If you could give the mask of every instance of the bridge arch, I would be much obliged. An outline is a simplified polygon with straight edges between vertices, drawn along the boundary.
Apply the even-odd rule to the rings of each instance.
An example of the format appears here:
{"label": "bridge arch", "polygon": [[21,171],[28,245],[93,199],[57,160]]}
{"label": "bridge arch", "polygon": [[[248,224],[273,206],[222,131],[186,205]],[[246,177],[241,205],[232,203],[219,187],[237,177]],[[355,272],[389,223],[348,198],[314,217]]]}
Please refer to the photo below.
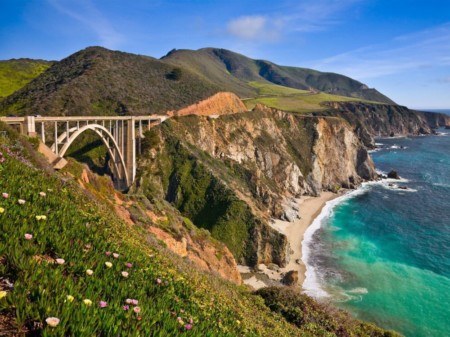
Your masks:
{"label": "bridge arch", "polygon": [[120,149],[114,137],[104,126],[97,124],[88,124],[82,127],[69,129],[71,131],[75,129],[77,130],[73,133],[68,135],[66,132],[58,138],[58,141],[66,139],[62,148],[58,152],[59,157],[63,157],[70,146],[76,139],[80,135],[87,130],[91,130],[95,132],[100,138],[104,144],[107,148],[108,152],[113,163],[113,170],[116,174],[119,179],[125,180],[128,187],[131,183],[128,175],[127,168],[124,158],[123,153],[121,153]]}

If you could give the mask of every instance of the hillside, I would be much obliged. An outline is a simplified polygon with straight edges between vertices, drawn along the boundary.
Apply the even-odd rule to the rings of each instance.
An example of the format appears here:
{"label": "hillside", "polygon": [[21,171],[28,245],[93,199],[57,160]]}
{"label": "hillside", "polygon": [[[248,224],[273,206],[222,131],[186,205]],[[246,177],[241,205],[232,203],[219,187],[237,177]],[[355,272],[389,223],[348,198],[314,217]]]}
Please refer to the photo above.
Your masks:
{"label": "hillside", "polygon": [[[174,255],[156,240],[148,229],[149,223],[122,220],[113,206],[114,198],[104,183],[93,180],[93,186],[84,191],[70,173],[60,174],[51,171],[33,149],[33,144],[0,123],[0,131],[7,131],[0,144],[0,189],[2,193],[0,204],[0,335],[13,336],[174,336],[184,334],[192,336],[369,336],[377,337],[392,336],[396,334],[350,318],[342,311],[332,310],[293,290],[276,288],[257,294],[199,270],[191,263]],[[170,209],[154,196],[147,206],[160,216]],[[136,195],[125,203],[138,199],[144,200],[141,195]],[[154,208],[157,201],[163,209]],[[162,223],[172,222],[171,217]],[[203,241],[210,240],[203,234]],[[85,179],[83,185],[91,184]]]}
{"label": "hillside", "polygon": [[364,84],[343,75],[332,73],[326,73],[304,68],[281,66],[265,60],[254,60],[242,55],[225,49],[209,48],[205,48],[197,50],[173,50],[163,57],[163,61],[189,69],[219,85],[226,90],[234,92],[245,98],[254,97],[258,92],[248,82],[255,82],[270,83],[302,90],[308,90],[312,89],[331,94],[385,103],[393,104],[394,102],[374,89],[370,89]]}
{"label": "hillside", "polygon": [[53,62],[41,60],[21,59],[13,59],[9,60],[0,61],[0,100],[16,91],[24,86],[51,66]]}
{"label": "hillside", "polygon": [[[301,68],[279,66],[268,61],[254,60],[239,54],[223,49],[204,48],[196,51],[184,50],[173,50],[160,60],[150,57],[109,50],[98,47],[89,47],[55,63],[31,82],[21,88],[17,85],[7,85],[10,95],[0,102],[0,114],[5,115],[9,114],[20,115],[30,114],[53,115],[127,115],[162,114],[178,110],[197,103],[223,90],[234,93],[245,99],[245,103],[249,109],[260,103],[279,109],[297,112],[308,112],[324,110],[323,103],[331,101],[355,101],[393,103],[390,99],[358,82],[342,75]],[[21,78],[21,71],[16,71],[12,77]]]}
{"label": "hillside", "polygon": [[187,106],[210,96],[219,91],[219,87],[197,75],[187,70],[183,70],[150,57],[130,54],[97,47],[91,47],[80,51],[56,63],[32,82],[7,98],[0,103],[0,112],[4,115],[8,114],[77,115],[81,114],[92,115],[137,115],[161,113]]}

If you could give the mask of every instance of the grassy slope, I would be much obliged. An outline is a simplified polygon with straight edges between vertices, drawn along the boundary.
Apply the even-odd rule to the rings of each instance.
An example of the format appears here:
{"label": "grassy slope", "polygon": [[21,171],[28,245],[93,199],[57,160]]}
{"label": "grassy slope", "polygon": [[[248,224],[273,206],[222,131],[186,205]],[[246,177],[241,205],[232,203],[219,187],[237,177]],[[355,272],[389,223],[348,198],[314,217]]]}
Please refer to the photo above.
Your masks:
{"label": "grassy slope", "polygon": [[313,89],[337,95],[387,103],[393,103],[391,100],[374,89],[369,89],[360,82],[339,74],[331,73],[326,73],[304,68],[281,66],[268,61],[251,59],[245,56],[224,49],[204,48],[195,51],[191,50],[174,50],[161,59],[166,62],[182,66],[202,74],[227,90],[232,91],[243,97],[254,97],[254,92],[248,82],[270,83],[303,90]]}
{"label": "grassy slope", "polygon": [[42,73],[51,66],[51,62],[41,60],[21,59],[8,60],[0,61],[0,99],[1,99],[11,94],[24,86]]}
{"label": "grassy slope", "polygon": [[360,99],[328,94],[327,93],[319,92],[314,93],[307,90],[301,90],[278,85],[271,84],[252,81],[248,83],[258,90],[258,97],[244,100],[244,102],[249,109],[252,109],[258,103],[271,107],[286,111],[305,113],[329,109],[329,107],[321,105],[325,102],[334,101],[338,101],[369,102]]}
{"label": "grassy slope", "polygon": [[179,79],[171,79],[169,75],[175,67],[150,57],[108,50],[100,47],[90,47],[74,54],[55,64],[34,81],[5,99],[0,104],[0,114],[4,115],[9,113],[20,114],[67,115],[145,115],[164,112],[187,106],[212,95],[220,90],[218,86],[190,71],[183,69]]}
{"label": "grassy slope", "polygon": [[[333,321],[338,318],[318,314],[314,320],[304,321],[300,328],[290,324],[283,318],[284,313],[270,312],[260,297],[253,295],[243,288],[235,286],[209,275],[199,272],[188,263],[171,254],[148,235],[143,227],[126,225],[117,219],[109,207],[80,190],[76,183],[35,167],[40,158],[31,148],[30,144],[0,124],[0,130],[8,130],[8,137],[1,139],[0,191],[9,195],[0,197],[0,275],[0,334],[8,335],[59,336],[174,336],[185,333],[194,336],[335,336]],[[365,325],[366,336],[386,336],[385,332],[371,325]],[[345,321],[341,321],[340,331],[350,336],[359,332]],[[126,311],[122,308],[127,298],[137,299],[140,312],[136,313],[133,305]],[[45,323],[46,317],[58,317],[61,321],[55,329]],[[120,253],[118,259],[105,255],[107,251]],[[56,258],[64,258],[64,264],[54,263]],[[108,303],[104,309],[99,306],[100,300]],[[34,235],[31,240],[24,239],[26,233]],[[93,301],[91,306],[84,304],[85,298]],[[93,276],[86,275],[87,268],[93,270]],[[192,317],[192,324],[189,331],[185,328]],[[130,274],[127,278],[120,275],[123,270]],[[19,204],[19,199],[26,200],[25,204]],[[312,304],[304,310],[315,309]],[[132,263],[131,269],[126,267],[126,263]],[[113,264],[108,268],[106,262]],[[73,295],[73,301],[67,298]]]}

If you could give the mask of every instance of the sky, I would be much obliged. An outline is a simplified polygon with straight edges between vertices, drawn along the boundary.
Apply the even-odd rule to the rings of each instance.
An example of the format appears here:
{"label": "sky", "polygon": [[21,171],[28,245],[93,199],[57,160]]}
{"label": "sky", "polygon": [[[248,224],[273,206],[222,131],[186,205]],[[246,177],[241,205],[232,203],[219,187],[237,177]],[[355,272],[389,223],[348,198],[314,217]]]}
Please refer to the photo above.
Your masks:
{"label": "sky", "polygon": [[399,104],[414,108],[450,108],[450,0],[444,0],[277,0],[229,0],[223,1],[179,0],[0,0],[0,60],[25,57],[52,60],[59,60],[89,46],[97,46],[160,58],[173,49],[197,49],[207,47],[225,48],[253,58],[268,60],[278,64],[310,68],[347,75],[377,89]]}

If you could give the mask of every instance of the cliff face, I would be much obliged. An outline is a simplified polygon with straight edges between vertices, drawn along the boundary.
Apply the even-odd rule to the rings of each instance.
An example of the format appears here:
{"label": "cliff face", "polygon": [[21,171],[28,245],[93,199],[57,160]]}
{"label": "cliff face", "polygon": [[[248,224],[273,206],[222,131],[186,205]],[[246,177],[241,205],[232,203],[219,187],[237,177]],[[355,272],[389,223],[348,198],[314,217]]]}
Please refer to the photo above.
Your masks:
{"label": "cliff face", "polygon": [[215,238],[225,243],[240,263],[252,264],[273,262],[283,266],[286,262],[287,239],[268,225],[268,220],[273,217],[293,220],[292,210],[287,206],[292,203],[292,199],[305,194],[318,195],[323,190],[336,190],[342,187],[352,187],[364,180],[376,177],[373,164],[364,147],[346,122],[337,118],[322,118],[306,117],[258,106],[253,112],[221,116],[216,119],[197,116],[174,117],[153,131],[158,133],[161,142],[152,150],[153,155],[141,164],[138,182],[136,188],[143,193],[150,195],[156,193],[170,202],[199,227],[207,228]]}
{"label": "cliff face", "polygon": [[348,102],[331,102],[327,104],[334,110],[328,112],[327,115],[339,116],[347,120],[353,126],[355,131],[366,146],[374,146],[374,137],[400,136],[411,135],[429,134],[433,133],[433,128],[441,126],[450,125],[450,117],[442,114],[414,111],[403,106],[383,104],[372,104]]}

